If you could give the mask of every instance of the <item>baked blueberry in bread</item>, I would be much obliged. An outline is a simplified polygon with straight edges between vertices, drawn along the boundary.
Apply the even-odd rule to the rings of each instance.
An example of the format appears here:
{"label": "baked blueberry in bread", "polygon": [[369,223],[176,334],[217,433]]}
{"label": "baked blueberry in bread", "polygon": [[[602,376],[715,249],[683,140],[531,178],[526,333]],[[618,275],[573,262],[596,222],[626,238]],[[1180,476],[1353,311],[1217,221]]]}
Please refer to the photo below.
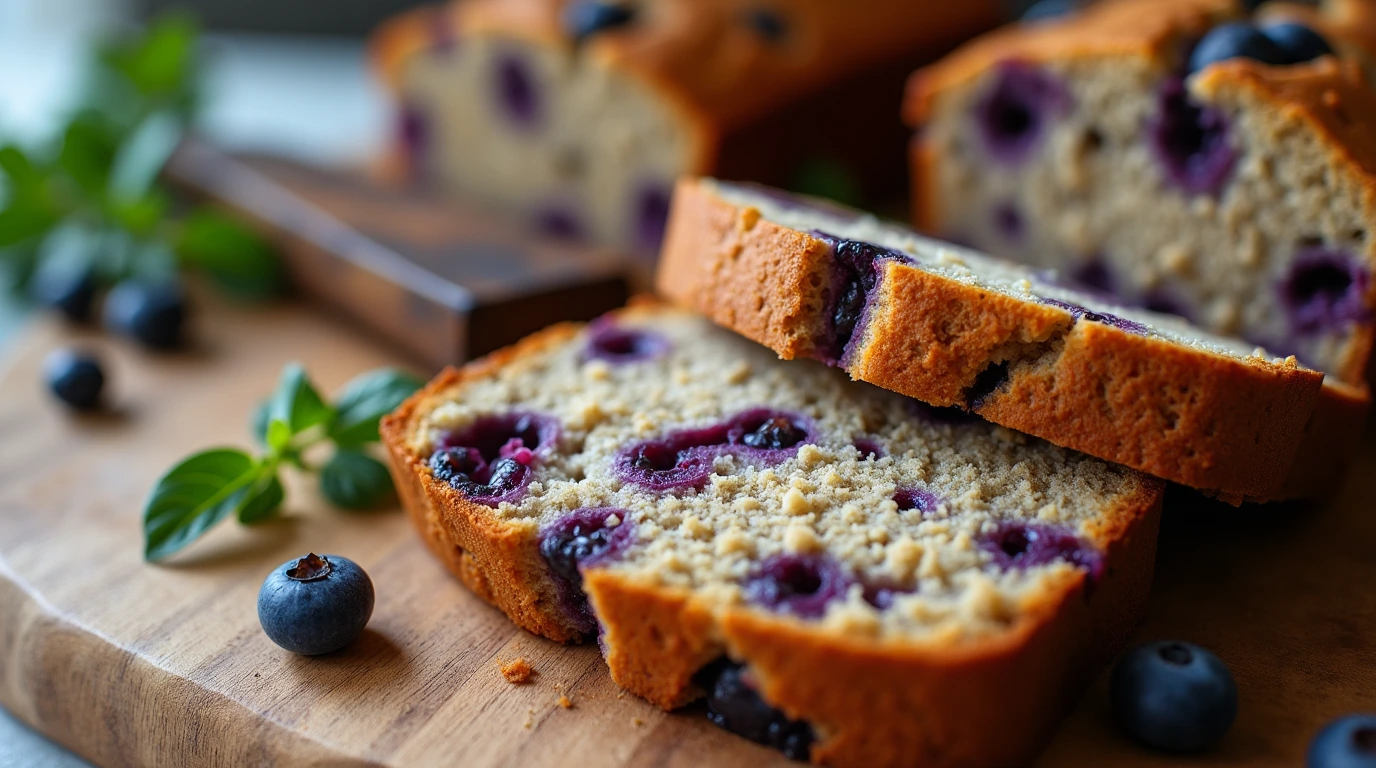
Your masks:
{"label": "baked blueberry in bread", "polygon": [[1270,499],[1323,492],[1333,473],[1291,472],[1298,454],[1321,454],[1328,466],[1340,467],[1359,431],[1367,400],[1363,390],[1324,383],[1323,375],[1249,345],[1194,328],[1179,318],[1118,306],[1090,293],[1063,286],[1056,276],[931,239],[854,211],[761,188],[702,180],[685,180],[679,185],[657,279],[661,293],[768,347],[784,358],[811,357],[845,369],[853,377],[942,407],[960,407],[1003,425],[1235,501]]}
{"label": "baked blueberry in bread", "polygon": [[660,706],[671,709],[705,696],[712,721],[798,758],[838,766],[1020,765],[1034,756],[1067,706],[1140,617],[1149,588],[1161,491],[1160,481],[981,421],[854,382],[816,362],[780,362],[772,353],[693,314],[641,305],[586,326],[558,326],[461,370],[448,370],[384,421],[381,428],[404,505],[431,548],[465,584],[531,632],[562,642],[598,637],[616,683]]}
{"label": "baked blueberry in bread", "polygon": [[898,162],[907,141],[906,129],[893,116],[911,70],[1001,20],[1002,0],[867,0],[859,5],[829,0],[467,0],[408,13],[382,29],[374,40],[375,59],[400,101],[402,143],[409,167],[472,199],[511,211],[545,233],[652,249],[659,245],[673,181],[684,172],[750,179],[838,195],[885,199],[902,196],[907,174]]}
{"label": "baked blueberry in bread", "polygon": [[1210,331],[1247,340],[1353,384],[1363,384],[1371,345],[1376,255],[1376,146],[1371,137],[1376,105],[1368,68],[1376,26],[1376,5],[1364,0],[1329,0],[1316,4],[1222,0],[1109,0],[1057,19],[1011,26],[978,39],[913,76],[904,112],[919,134],[912,145],[916,222],[921,229],[995,254],[1060,272],[1063,279],[1130,305],[1177,314]]}

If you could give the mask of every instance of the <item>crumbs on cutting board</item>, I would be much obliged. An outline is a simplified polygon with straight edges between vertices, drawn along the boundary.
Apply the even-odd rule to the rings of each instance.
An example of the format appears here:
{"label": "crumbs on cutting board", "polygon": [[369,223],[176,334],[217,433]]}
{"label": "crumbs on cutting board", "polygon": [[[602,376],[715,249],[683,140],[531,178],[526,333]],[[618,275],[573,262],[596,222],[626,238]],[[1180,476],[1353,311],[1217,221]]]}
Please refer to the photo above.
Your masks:
{"label": "crumbs on cutting board", "polygon": [[560,695],[557,701],[558,701],[559,706],[565,709],[569,709],[573,707],[573,702],[568,696],[564,695]]}
{"label": "crumbs on cutting board", "polygon": [[528,683],[536,673],[535,669],[523,658],[519,657],[509,662],[501,664],[500,669],[502,676],[511,684],[518,685]]}

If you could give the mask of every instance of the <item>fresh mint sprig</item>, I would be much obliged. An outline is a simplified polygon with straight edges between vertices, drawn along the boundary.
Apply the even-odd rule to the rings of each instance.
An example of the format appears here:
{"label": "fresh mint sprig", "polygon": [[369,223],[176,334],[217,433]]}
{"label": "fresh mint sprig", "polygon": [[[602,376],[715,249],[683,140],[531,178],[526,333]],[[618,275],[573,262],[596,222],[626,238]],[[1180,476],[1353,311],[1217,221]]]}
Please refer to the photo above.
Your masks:
{"label": "fresh mint sprig", "polygon": [[[263,450],[256,454],[237,448],[213,448],[192,455],[177,464],[158,480],[144,507],[145,560],[163,560],[192,542],[232,514],[243,524],[250,525],[277,517],[286,497],[280,472],[287,465],[308,472],[318,472],[320,491],[333,505],[346,509],[373,509],[396,494],[387,467],[367,452],[367,446],[379,441],[378,421],[424,384],[420,379],[393,369],[381,369],[361,375],[348,383],[333,404],[324,400],[299,363],[284,368],[275,393],[254,413],[253,430]],[[322,465],[313,465],[306,456],[327,444],[334,446],[329,459]]]}
{"label": "fresh mint sprig", "polygon": [[157,280],[174,278],[179,270],[196,270],[233,296],[249,299],[269,298],[280,291],[284,275],[275,251],[263,237],[235,219],[211,208],[178,206],[159,176],[194,120],[201,78],[198,26],[187,16],[173,13],[156,19],[139,33],[105,43],[96,50],[86,97],[49,140],[22,147],[0,137],[0,273],[16,288],[24,289],[34,273],[47,263],[51,269],[86,272],[98,286],[108,286],[130,277]]}

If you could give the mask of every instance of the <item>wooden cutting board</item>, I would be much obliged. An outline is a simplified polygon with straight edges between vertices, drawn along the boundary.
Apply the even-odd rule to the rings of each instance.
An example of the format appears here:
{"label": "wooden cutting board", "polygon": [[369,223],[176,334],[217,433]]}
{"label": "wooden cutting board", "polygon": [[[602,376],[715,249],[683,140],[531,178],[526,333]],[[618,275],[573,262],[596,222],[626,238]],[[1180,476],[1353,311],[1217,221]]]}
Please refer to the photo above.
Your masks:
{"label": "wooden cutting board", "polygon": [[[594,647],[561,647],[516,630],[500,614],[469,595],[432,560],[397,511],[351,514],[329,511],[308,484],[291,483],[285,520],[251,530],[227,524],[165,566],[141,562],[139,512],[144,495],[163,469],[192,449],[218,444],[248,445],[247,415],[287,361],[300,359],[328,391],[371,366],[398,362],[392,355],[299,305],[250,310],[210,304],[198,319],[195,350],[178,356],[149,356],[119,341],[39,324],[27,331],[0,378],[0,702],[22,720],[100,765],[165,765],[664,766],[787,764],[777,754],[709,726],[698,709],[669,715],[615,689]],[[1172,498],[1163,533],[1156,595],[1141,637],[1190,639],[1215,649],[1236,672],[1242,698],[1240,721],[1219,750],[1197,761],[1206,765],[1295,766],[1312,732],[1332,715],[1376,707],[1376,454],[1369,445],[1337,502],[1323,508],[1273,507],[1233,511],[1182,492]],[[365,566],[379,597],[371,625],[359,643],[332,656],[302,659],[277,649],[258,628],[254,597],[267,570],[309,550],[347,555]],[[76,337],[106,355],[117,409],[104,417],[72,418],[50,401],[39,383],[42,356]],[[1102,679],[1068,721],[1041,762],[1049,766],[1156,766],[1173,762],[1129,745],[1110,728]],[[499,675],[499,661],[527,658],[539,672],[529,685],[512,686]]]}

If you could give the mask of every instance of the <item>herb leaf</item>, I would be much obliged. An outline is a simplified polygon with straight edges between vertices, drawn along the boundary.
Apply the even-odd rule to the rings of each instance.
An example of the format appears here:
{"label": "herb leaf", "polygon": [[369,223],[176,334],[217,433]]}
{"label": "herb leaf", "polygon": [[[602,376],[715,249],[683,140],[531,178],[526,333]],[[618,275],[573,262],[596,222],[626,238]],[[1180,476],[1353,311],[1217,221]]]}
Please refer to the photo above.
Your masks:
{"label": "herb leaf", "polygon": [[261,299],[273,296],[280,292],[284,280],[281,265],[273,248],[262,236],[237,220],[213,210],[203,209],[190,213],[182,223],[175,247],[183,263],[203,270],[224,290],[234,296],[247,299]]}
{"label": "herb leaf", "polygon": [[143,510],[143,523],[145,538],[144,557],[149,560],[157,560],[172,554],[201,536],[210,528],[239,507],[261,472],[260,465],[245,452],[233,449],[211,449],[191,456],[168,471],[156,484]]}
{"label": "herb leaf", "polygon": [[237,510],[239,522],[247,525],[256,523],[275,517],[281,507],[285,497],[285,491],[275,471],[264,469],[257,480],[243,499]]}
{"label": "herb leaf", "polygon": [[314,426],[330,421],[334,412],[323,400],[308,378],[301,364],[292,363],[285,368],[276,391],[269,404],[269,422],[266,435],[269,448],[279,452],[285,447],[292,437]]}
{"label": "herb leaf", "polygon": [[322,494],[334,504],[342,508],[355,510],[375,508],[394,494],[394,486],[387,467],[372,457],[359,451],[340,449],[322,469],[320,476],[320,487]]}
{"label": "herb leaf", "polygon": [[335,417],[329,428],[329,436],[341,447],[355,447],[379,440],[378,421],[421,387],[424,381],[396,369],[382,369],[364,374],[350,381],[337,399]]}

